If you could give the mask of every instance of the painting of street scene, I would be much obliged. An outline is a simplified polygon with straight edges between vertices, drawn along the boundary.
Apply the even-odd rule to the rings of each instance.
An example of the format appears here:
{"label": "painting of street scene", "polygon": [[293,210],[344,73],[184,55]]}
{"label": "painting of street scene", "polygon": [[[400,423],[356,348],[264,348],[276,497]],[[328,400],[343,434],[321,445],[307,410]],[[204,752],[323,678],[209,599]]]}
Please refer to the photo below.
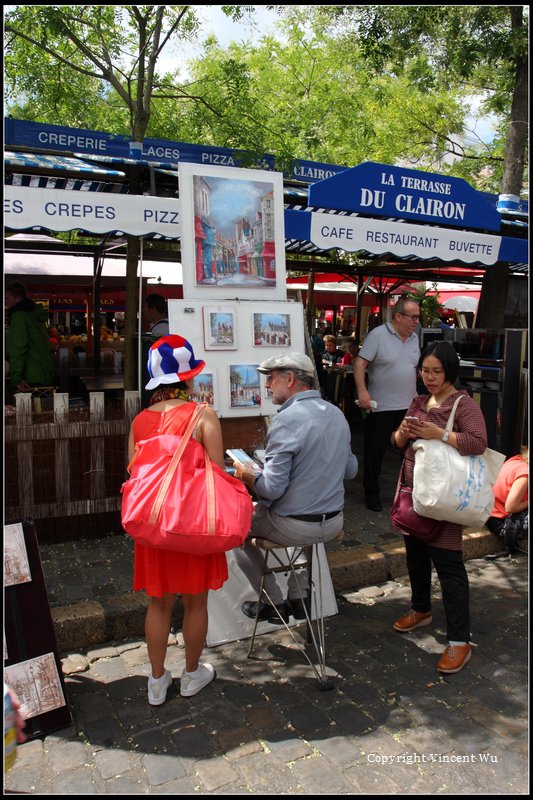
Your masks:
{"label": "painting of street scene", "polygon": [[274,186],[272,182],[236,179],[206,175],[193,175],[195,258],[195,276],[196,286],[271,287],[276,285],[275,235],[274,216]]}
{"label": "painting of street scene", "polygon": [[4,586],[11,586],[32,581],[28,556],[24,536],[22,523],[12,523],[4,526]]}
{"label": "painting of street scene", "polygon": [[66,705],[66,704],[53,652],[29,660],[5,667],[5,675],[6,681],[18,697],[21,703],[20,713],[24,719],[29,719]]}
{"label": "painting of street scene", "polygon": [[190,395],[190,399],[198,403],[206,403],[215,410],[218,410],[218,404],[217,393],[215,387],[215,377],[213,372],[205,370],[193,378],[193,386]]}
{"label": "painting of street scene", "polygon": [[260,375],[257,368],[259,364],[247,365],[238,364],[236,365],[230,365],[230,408],[257,408],[261,405],[260,384]]}
{"label": "painting of street scene", "polygon": [[253,313],[253,320],[254,345],[261,347],[289,347],[291,343],[290,314]]}
{"label": "painting of street scene", "polygon": [[204,313],[204,345],[206,350],[221,349],[237,349],[236,326],[236,319],[234,310],[227,308],[213,308],[207,307],[203,309]]}

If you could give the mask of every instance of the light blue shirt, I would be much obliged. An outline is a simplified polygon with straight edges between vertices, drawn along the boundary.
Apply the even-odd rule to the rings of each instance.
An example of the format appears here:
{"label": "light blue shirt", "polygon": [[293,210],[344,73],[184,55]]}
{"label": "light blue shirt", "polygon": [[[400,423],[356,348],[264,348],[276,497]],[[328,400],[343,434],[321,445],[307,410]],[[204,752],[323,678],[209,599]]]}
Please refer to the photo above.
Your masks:
{"label": "light blue shirt", "polygon": [[320,514],[343,510],[344,504],[344,480],[355,478],[358,468],[358,462],[351,450],[351,435],[349,426],[341,410],[322,398],[319,391],[311,390],[296,393],[282,405],[270,424],[267,436],[264,467],[262,474],[255,479],[254,488],[260,502],[282,516],[301,514]]}
{"label": "light blue shirt", "polygon": [[417,367],[420,356],[420,351],[418,335],[413,332],[405,342],[399,335],[390,321],[369,331],[359,352],[359,356],[369,362],[367,369],[368,377],[368,388],[372,398],[377,404],[377,412],[407,409],[417,394]]}

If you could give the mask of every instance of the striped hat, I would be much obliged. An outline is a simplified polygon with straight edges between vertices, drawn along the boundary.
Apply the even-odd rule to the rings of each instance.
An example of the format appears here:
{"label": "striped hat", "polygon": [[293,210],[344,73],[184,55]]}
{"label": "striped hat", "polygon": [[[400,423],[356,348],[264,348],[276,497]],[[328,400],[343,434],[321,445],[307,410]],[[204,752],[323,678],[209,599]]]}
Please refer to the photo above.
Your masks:
{"label": "striped hat", "polygon": [[167,335],[158,339],[149,349],[147,367],[151,379],[144,388],[151,390],[161,385],[176,383],[180,381],[186,381],[192,378],[203,370],[205,366],[205,361],[195,359],[191,344],[185,339],[178,335]]}

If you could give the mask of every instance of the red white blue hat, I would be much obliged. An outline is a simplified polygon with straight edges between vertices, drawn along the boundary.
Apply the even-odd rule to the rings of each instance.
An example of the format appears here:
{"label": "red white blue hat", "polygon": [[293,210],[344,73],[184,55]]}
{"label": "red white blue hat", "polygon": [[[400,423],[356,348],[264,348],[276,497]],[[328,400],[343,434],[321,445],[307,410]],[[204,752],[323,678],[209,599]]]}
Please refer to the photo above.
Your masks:
{"label": "red white blue hat", "polygon": [[186,381],[192,378],[204,369],[206,363],[202,360],[196,360],[191,344],[185,339],[178,335],[168,335],[160,338],[149,349],[147,367],[151,379],[145,387],[149,391],[161,385],[176,383],[180,381]]}

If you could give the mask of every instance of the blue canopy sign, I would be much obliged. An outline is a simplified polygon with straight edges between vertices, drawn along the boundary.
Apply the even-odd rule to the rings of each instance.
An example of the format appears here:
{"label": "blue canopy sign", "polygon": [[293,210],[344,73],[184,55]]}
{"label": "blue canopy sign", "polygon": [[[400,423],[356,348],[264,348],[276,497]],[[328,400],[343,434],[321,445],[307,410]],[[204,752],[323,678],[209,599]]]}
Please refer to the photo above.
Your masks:
{"label": "blue canopy sign", "polygon": [[[132,163],[148,164],[173,169],[181,162],[234,167],[249,167],[246,152],[233,149],[146,138],[138,147],[128,136],[13,119],[7,118],[5,122],[5,140],[7,145],[37,149],[68,151],[105,160],[117,159],[122,163],[132,158]],[[345,169],[345,167],[304,160],[294,160],[291,177],[306,183],[326,179]],[[276,172],[275,158],[270,155],[263,155],[255,167]]]}
{"label": "blue canopy sign", "polygon": [[422,222],[474,229],[500,231],[501,215],[472,187],[463,179],[371,162],[365,162],[322,181],[316,182],[309,188],[309,205],[320,208],[327,208],[367,214],[373,216],[416,220]]}

